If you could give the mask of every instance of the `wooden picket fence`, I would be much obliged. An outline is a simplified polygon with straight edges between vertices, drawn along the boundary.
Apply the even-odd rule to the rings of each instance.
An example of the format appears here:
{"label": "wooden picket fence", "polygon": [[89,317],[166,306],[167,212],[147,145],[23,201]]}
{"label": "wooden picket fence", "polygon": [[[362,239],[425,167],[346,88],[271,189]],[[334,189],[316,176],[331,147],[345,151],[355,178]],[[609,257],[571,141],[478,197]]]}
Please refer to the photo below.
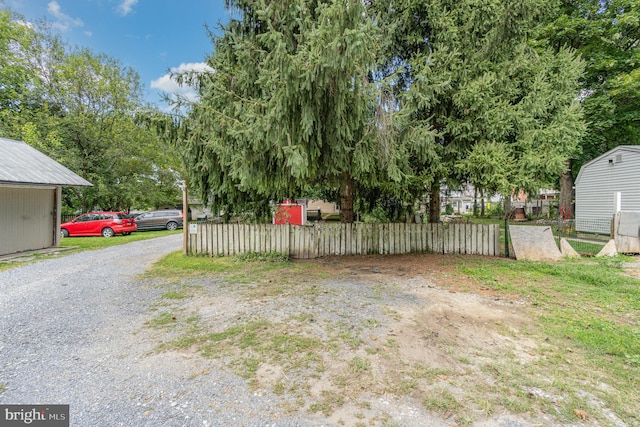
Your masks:
{"label": "wooden picket fence", "polygon": [[351,224],[321,223],[303,226],[262,224],[228,224],[196,223],[196,234],[189,234],[188,250],[190,254],[207,254],[211,256],[240,254],[250,252],[262,253],[275,252],[286,254],[292,258],[307,259],[327,256],[346,255],[423,253],[466,254],[500,256],[500,232],[498,224],[412,224],[396,223],[378,224],[356,223]]}

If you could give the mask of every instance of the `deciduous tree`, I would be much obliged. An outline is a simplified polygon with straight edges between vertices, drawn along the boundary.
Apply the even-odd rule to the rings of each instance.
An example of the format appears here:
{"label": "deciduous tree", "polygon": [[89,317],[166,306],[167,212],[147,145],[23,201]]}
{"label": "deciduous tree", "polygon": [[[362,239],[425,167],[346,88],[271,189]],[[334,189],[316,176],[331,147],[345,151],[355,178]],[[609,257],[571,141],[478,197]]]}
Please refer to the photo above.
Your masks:
{"label": "deciduous tree", "polygon": [[565,171],[561,177],[561,208],[571,213],[574,179],[584,163],[619,145],[640,145],[640,2],[636,0],[563,0],[551,9],[550,19],[539,36],[558,50],[570,47],[581,55],[586,65],[585,75],[581,81],[582,87],[581,99],[584,105],[587,130],[580,144],[580,149],[569,160]]}

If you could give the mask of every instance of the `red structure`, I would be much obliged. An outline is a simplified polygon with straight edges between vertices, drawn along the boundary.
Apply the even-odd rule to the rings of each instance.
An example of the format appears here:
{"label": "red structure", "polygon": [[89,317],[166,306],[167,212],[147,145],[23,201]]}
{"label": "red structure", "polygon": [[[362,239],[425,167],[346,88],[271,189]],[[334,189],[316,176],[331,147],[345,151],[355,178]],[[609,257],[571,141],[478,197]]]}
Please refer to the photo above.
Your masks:
{"label": "red structure", "polygon": [[285,199],[281,204],[277,205],[273,219],[273,224],[281,224],[304,225],[306,221],[306,209],[305,205],[299,204],[288,199]]}

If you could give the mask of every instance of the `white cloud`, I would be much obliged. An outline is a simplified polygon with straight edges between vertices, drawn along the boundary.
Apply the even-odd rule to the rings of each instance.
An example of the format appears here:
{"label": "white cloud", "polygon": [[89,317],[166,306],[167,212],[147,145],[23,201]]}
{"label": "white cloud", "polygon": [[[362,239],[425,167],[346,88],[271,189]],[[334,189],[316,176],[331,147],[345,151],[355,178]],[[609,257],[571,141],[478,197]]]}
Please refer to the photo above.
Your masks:
{"label": "white cloud", "polygon": [[84,34],[89,37],[93,37],[91,36],[93,35],[91,31],[85,31]]}
{"label": "white cloud", "polygon": [[117,10],[121,15],[125,16],[132,12],[133,8],[138,2],[138,0],[124,0],[118,5]]}
{"label": "white cloud", "polygon": [[82,20],[78,18],[73,18],[66,14],[62,12],[60,5],[56,1],[52,1],[48,3],[48,12],[57,20],[52,23],[53,27],[63,32],[68,30],[72,27],[81,27],[85,25]]}
{"label": "white cloud", "polygon": [[196,90],[193,87],[184,85],[180,86],[175,80],[171,78],[171,73],[180,73],[192,71],[197,72],[213,72],[214,70],[205,63],[183,63],[176,67],[171,67],[170,72],[151,82],[151,88],[158,89],[163,92],[172,94],[174,99],[176,94],[190,101],[197,101],[198,97]]}
{"label": "white cloud", "polygon": [[34,29],[36,28],[34,24],[30,22],[27,21],[17,20],[15,22],[20,25],[24,26],[30,29]]}

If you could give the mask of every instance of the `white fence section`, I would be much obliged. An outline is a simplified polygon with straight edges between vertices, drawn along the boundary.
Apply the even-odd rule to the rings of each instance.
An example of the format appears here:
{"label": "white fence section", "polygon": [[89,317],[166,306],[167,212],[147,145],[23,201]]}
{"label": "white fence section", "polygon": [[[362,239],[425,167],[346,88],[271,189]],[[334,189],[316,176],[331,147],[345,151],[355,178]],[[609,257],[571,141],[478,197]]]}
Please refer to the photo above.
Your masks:
{"label": "white fence section", "polygon": [[240,254],[250,252],[262,253],[275,252],[286,254],[292,258],[307,259],[327,256],[344,255],[429,253],[500,256],[500,230],[498,224],[407,224],[401,223],[377,224],[355,223],[351,224],[333,223],[321,223],[303,226],[263,224],[227,224],[197,223],[197,233],[189,235],[189,254],[207,254],[211,256]]}

